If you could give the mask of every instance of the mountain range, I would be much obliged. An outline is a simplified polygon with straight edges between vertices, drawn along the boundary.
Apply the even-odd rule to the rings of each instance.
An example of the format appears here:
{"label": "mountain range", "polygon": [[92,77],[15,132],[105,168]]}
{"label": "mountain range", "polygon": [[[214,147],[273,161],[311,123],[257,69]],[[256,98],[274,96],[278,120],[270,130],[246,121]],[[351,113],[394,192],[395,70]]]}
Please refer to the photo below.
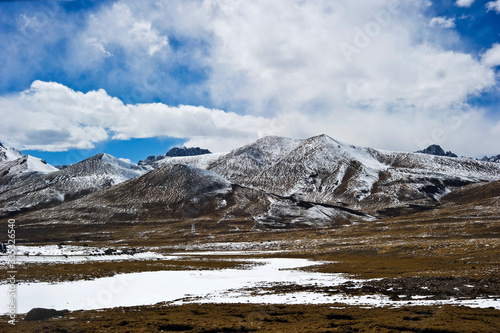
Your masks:
{"label": "mountain range", "polygon": [[[441,205],[443,197],[453,197],[453,193],[468,184],[489,184],[500,179],[500,164],[465,158],[431,155],[427,153],[400,153],[355,146],[322,135],[303,140],[297,140],[281,137],[266,137],[227,153],[192,155],[193,151],[182,156],[161,156],[140,165],[130,164],[106,154],[100,154],[59,171],[29,169],[25,178],[14,179],[11,174],[24,174],[20,171],[11,171],[0,178],[3,187],[0,193],[1,215],[5,217],[23,213],[25,223],[49,223],[53,221],[69,221],[66,223],[138,223],[142,221],[185,221],[191,223],[203,221],[216,228],[242,229],[285,228],[300,226],[318,226],[342,224],[361,219],[369,220],[433,209]],[[5,168],[11,162],[31,159],[2,146],[3,158],[0,167]],[[11,166],[9,170],[18,170]]]}
{"label": "mountain range", "polygon": [[5,147],[5,156],[9,156],[9,160],[4,160],[0,165],[0,216],[12,216],[23,212],[57,205],[65,201],[75,199],[90,193],[112,186],[150,171],[153,168],[146,166],[140,166],[125,162],[107,154],[99,154],[61,170],[47,164],[43,161],[31,156],[23,156],[18,151],[16,156],[13,150],[8,151]]}

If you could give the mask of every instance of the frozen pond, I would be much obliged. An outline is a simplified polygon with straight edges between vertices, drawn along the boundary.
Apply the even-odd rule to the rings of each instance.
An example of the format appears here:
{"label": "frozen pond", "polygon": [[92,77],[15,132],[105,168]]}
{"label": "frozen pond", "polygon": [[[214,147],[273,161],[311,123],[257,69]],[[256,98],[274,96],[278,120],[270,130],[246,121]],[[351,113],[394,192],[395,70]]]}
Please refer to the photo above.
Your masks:
{"label": "frozen pond", "polygon": [[[304,304],[341,303],[368,306],[396,306],[407,305],[407,302],[392,301],[382,295],[368,295],[357,297],[349,296],[344,294],[332,295],[310,292],[294,292],[278,294],[259,292],[260,287],[277,283],[302,285],[333,286],[354,280],[340,274],[327,274],[301,271],[293,269],[322,264],[305,259],[291,259],[275,258],[273,259],[244,259],[259,264],[247,270],[239,269],[186,271],[166,271],[120,274],[113,277],[101,278],[89,281],[77,281],[52,284],[48,283],[23,283],[18,285],[17,294],[17,313],[25,313],[35,307],[75,310],[83,310],[129,306],[148,305],[166,301],[172,304],[181,304],[189,302],[206,303],[255,303]],[[414,299],[411,305],[457,304],[475,307],[494,307],[500,310],[500,301],[491,299],[433,301],[422,299]],[[0,295],[8,295],[8,285],[0,285]],[[8,313],[7,302],[2,302],[0,312]]]}

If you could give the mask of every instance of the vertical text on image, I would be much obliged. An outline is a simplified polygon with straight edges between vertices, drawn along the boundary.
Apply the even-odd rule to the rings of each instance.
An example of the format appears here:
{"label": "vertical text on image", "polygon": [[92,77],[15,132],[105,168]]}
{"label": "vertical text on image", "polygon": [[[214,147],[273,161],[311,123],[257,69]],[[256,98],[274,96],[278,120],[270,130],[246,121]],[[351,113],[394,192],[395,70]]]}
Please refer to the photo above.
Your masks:
{"label": "vertical text on image", "polygon": [[16,240],[15,225],[16,221],[13,219],[8,219],[8,229],[7,233],[8,237],[8,252],[7,250],[8,256],[7,266],[8,268],[7,274],[8,276],[7,281],[9,286],[8,290],[9,308],[9,316],[10,320],[7,322],[12,325],[15,325],[17,321],[16,319],[17,313],[17,294],[16,277],[17,271],[15,270],[16,266],[17,257]]}

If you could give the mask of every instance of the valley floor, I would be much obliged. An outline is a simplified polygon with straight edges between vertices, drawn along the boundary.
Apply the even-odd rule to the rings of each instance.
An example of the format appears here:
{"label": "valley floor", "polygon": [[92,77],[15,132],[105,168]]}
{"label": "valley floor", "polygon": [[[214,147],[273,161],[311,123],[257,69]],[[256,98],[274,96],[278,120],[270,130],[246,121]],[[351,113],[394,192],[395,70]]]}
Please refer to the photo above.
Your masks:
{"label": "valley floor", "polygon": [[[252,228],[230,232],[216,232],[200,223],[195,232],[187,225],[175,234],[159,228],[147,238],[136,236],[144,234],[139,224],[130,231],[127,239],[123,226],[107,225],[100,229],[108,239],[96,234],[93,239],[69,240],[62,244],[53,233],[49,237],[37,232],[37,226],[24,226],[18,221],[23,237],[33,239],[19,247],[17,274],[19,293],[19,312],[25,313],[32,307],[39,306],[73,310],[63,317],[34,322],[22,320],[24,315],[18,315],[19,322],[13,327],[8,324],[6,315],[0,318],[0,332],[138,332],[167,331],[196,332],[465,332],[496,332],[500,326],[500,221],[497,210],[487,212],[480,209],[464,213],[455,207],[434,217],[432,211],[403,217],[373,221],[359,221],[348,225],[317,229],[259,230]],[[68,290],[52,302],[42,295],[59,287],[103,281],[145,272],[156,281],[173,278],[170,288],[164,285],[156,290],[150,283],[144,294],[158,294],[160,299],[144,298],[144,303],[125,303],[125,299],[142,299],[141,289],[121,289],[114,283],[109,303],[97,307],[73,305],[72,300],[87,288]],[[161,290],[179,291],[179,295],[163,294]],[[4,283],[0,288],[1,293],[8,293]],[[143,228],[151,230],[151,223]]]}

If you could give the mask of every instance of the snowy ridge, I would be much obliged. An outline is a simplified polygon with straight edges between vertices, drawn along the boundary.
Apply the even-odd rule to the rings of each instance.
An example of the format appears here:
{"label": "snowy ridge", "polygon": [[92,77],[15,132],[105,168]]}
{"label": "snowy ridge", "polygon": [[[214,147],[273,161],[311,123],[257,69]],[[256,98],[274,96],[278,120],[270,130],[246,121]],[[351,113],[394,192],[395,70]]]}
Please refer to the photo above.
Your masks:
{"label": "snowy ridge", "polygon": [[[54,168],[54,172],[22,179],[5,186],[0,194],[0,216],[6,216],[20,212],[59,204],[67,200],[71,200],[90,193],[112,186],[143,174],[151,170],[150,166],[139,166],[125,162],[107,154],[99,154],[62,170],[58,170]],[[27,168],[39,165],[41,160],[24,157]],[[29,159],[34,159],[29,163]]]}

